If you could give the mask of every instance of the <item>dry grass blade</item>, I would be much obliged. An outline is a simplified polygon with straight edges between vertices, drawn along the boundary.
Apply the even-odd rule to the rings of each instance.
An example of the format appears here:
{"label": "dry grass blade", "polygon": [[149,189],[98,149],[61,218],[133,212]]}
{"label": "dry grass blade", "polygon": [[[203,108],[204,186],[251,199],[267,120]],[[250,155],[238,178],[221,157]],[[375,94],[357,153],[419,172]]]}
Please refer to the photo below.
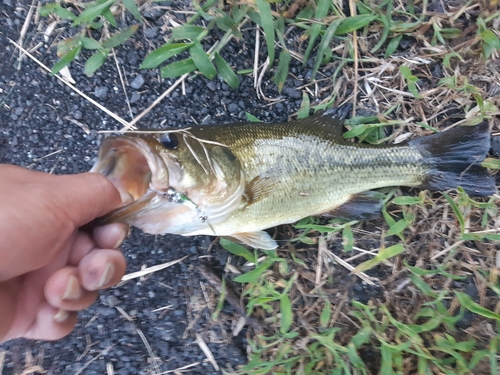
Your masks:
{"label": "dry grass blade", "polygon": [[133,114],[128,95],[123,77],[118,60],[116,57],[116,53],[115,53],[114,49],[112,49],[112,53],[115,63],[116,68],[119,75],[120,81],[122,88],[127,105],[131,119],[133,120],[134,117]]}
{"label": "dry grass blade", "polygon": [[120,314],[125,317],[125,319],[129,321],[133,321],[134,320],[124,309],[119,306],[115,306],[115,307]]}
{"label": "dry grass blade", "polygon": [[184,373],[189,369],[193,367],[197,366],[201,364],[201,362],[197,362],[184,366],[171,370],[166,371],[158,374],[157,375],[171,374],[172,373],[176,374],[180,373]]}
{"label": "dry grass blade", "polygon": [[158,265],[146,268],[140,271],[134,272],[123,276],[122,280],[120,281],[126,281],[135,278],[147,275],[161,270],[167,268],[180,262],[189,257],[187,256],[183,256],[185,257],[173,261]]}
{"label": "dry grass blade", "polygon": [[221,370],[216,362],[214,357],[211,351],[203,339],[200,334],[196,333],[196,341],[199,346],[207,358],[213,366],[216,371],[217,371]]}
{"label": "dry grass blade", "polygon": [[[335,254],[331,252],[326,253],[334,260],[339,264],[347,269],[351,272],[355,270],[355,267],[354,267]],[[355,275],[359,277],[368,284],[373,286],[376,285],[372,280],[372,278],[365,273],[363,272],[356,272]]]}
{"label": "dry grass blade", "polygon": [[[33,13],[33,8],[34,10],[36,1],[34,0],[29,8],[28,14],[21,30],[18,42],[18,45],[21,46],[23,45],[24,38],[26,34],[28,28],[30,24]],[[19,52],[18,68],[19,70],[21,65],[22,59],[24,55],[24,52],[21,48]]]}
{"label": "dry grass blade", "polygon": [[6,352],[7,351],[3,350],[1,351],[0,352],[0,375],[2,375],[3,374],[4,362],[6,354]]}
{"label": "dry grass blade", "polygon": [[90,131],[89,127],[85,124],[74,119],[68,116],[65,116],[65,119],[80,127],[86,134],[90,134],[91,131]]}

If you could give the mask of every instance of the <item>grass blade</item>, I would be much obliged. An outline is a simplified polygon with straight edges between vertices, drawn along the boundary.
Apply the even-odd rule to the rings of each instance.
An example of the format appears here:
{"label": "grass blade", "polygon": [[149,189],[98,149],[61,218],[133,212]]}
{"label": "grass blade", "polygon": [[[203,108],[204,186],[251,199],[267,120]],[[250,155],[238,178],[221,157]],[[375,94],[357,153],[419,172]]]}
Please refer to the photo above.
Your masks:
{"label": "grass blade", "polygon": [[164,45],[158,48],[147,55],[140,67],[140,69],[150,69],[156,67],[168,59],[179,54],[184,51],[192,47],[193,43],[192,42],[188,43],[173,43]]}
{"label": "grass blade", "polygon": [[289,50],[283,49],[280,54],[278,67],[274,76],[272,80],[278,87],[278,91],[281,93],[284,84],[288,74],[290,61],[291,61],[291,56]]}
{"label": "grass blade", "polygon": [[222,247],[226,250],[235,255],[240,256],[244,258],[248,261],[254,264],[256,260],[253,254],[247,249],[241,245],[229,240],[225,238],[221,238],[219,242]]}
{"label": "grass blade", "polygon": [[223,79],[232,89],[236,89],[240,83],[238,76],[234,72],[227,62],[217,53],[216,53],[214,57],[214,61],[218,71],[220,75]]}
{"label": "grass blade", "polygon": [[372,259],[364,262],[360,264],[356,267],[354,272],[362,272],[372,268],[384,261],[399,254],[405,250],[402,244],[398,244],[387,248],[380,250],[376,256]]}
{"label": "grass blade", "polygon": [[76,26],[82,23],[89,23],[99,16],[103,14],[107,10],[114,4],[114,0],[109,0],[101,4],[95,5],[90,6],[81,13],[73,22],[72,26]]}
{"label": "grass blade", "polygon": [[245,112],[246,118],[247,116],[248,121],[253,122],[260,122],[262,121],[255,116],[247,112]]}
{"label": "grass blade", "polygon": [[274,37],[275,33],[274,29],[273,18],[270,5],[268,1],[262,0],[256,0],[257,9],[260,16],[262,27],[264,31],[270,65],[271,66],[273,65],[275,52],[274,49]]}
{"label": "grass blade", "polygon": [[123,43],[127,40],[134,34],[137,29],[139,25],[133,25],[129,27],[118,32],[114,34],[109,38],[105,40],[102,42],[102,46],[109,49],[113,48]]}
{"label": "grass blade", "polygon": [[[307,47],[304,56],[304,66],[308,59],[310,52],[311,52],[315,42],[321,31],[324,26],[318,22],[313,23],[309,32],[309,39]],[[331,2],[330,0],[319,0],[319,1],[316,7],[314,18],[318,21],[322,19],[327,16]]]}
{"label": "grass blade", "polygon": [[337,28],[342,21],[342,19],[337,19],[330,24],[326,30],[319,45],[318,51],[315,62],[311,78],[311,81],[313,81],[316,74],[323,59],[323,57],[330,48],[330,43],[332,39],[336,32]]}
{"label": "grass blade", "polygon": [[298,112],[297,118],[300,119],[308,117],[310,112],[310,99],[307,93],[307,92],[304,91],[302,101],[299,109]]}
{"label": "grass blade", "polygon": [[364,27],[368,25],[373,21],[379,17],[376,15],[358,15],[342,19],[340,25],[336,28],[335,35],[342,35],[359,29]]}
{"label": "grass blade", "polygon": [[195,41],[193,45],[190,49],[191,58],[198,69],[205,76],[210,79],[214,78],[217,73],[215,68],[207,54],[203,49],[201,45],[198,41]]}
{"label": "grass blade", "polygon": [[99,69],[104,63],[108,55],[108,51],[99,51],[94,54],[87,60],[85,65],[84,72],[88,77],[92,77],[97,69]]}
{"label": "grass blade", "polygon": [[183,39],[193,40],[197,39],[202,32],[206,31],[206,28],[198,26],[192,25],[181,25],[183,26],[179,26],[172,29],[172,39],[177,40],[185,40]]}
{"label": "grass blade", "polygon": [[123,0],[123,4],[126,9],[139,21],[142,21],[142,18],[137,6],[135,0]]}
{"label": "grass blade", "polygon": [[480,315],[486,318],[492,319],[500,321],[500,315],[483,307],[472,300],[470,296],[466,294],[461,292],[456,291],[454,292],[458,299],[461,305],[468,310],[478,315]]}
{"label": "grass blade", "polygon": [[160,69],[161,74],[162,78],[174,78],[184,74],[189,73],[195,71],[197,68],[192,58],[187,59],[172,63]]}
{"label": "grass blade", "polygon": [[287,294],[284,294],[280,299],[280,307],[281,317],[280,332],[283,334],[289,331],[290,328],[293,320],[293,316],[291,303],[289,298]]}
{"label": "grass blade", "polygon": [[240,283],[252,283],[256,281],[270,266],[272,264],[272,260],[267,259],[269,260],[264,261],[253,270],[241,275],[238,276],[233,280]]}
{"label": "grass blade", "polygon": [[81,45],[79,44],[62,57],[59,61],[55,63],[52,69],[51,74],[55,75],[56,74],[64,67],[68,65],[74,60],[81,50]]}

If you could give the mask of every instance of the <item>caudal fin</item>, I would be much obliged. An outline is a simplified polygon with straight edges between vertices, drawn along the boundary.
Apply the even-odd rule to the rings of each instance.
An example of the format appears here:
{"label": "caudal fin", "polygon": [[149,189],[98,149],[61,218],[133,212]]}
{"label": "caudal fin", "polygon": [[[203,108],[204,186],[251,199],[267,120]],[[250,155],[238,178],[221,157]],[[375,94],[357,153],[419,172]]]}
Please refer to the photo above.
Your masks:
{"label": "caudal fin", "polygon": [[475,196],[490,196],[496,192],[495,180],[481,164],[490,150],[490,133],[488,123],[484,122],[476,126],[460,126],[447,131],[410,141],[408,144],[416,148],[426,157],[426,161],[431,168],[429,175],[421,187],[426,189],[443,191],[461,186],[469,194]]}

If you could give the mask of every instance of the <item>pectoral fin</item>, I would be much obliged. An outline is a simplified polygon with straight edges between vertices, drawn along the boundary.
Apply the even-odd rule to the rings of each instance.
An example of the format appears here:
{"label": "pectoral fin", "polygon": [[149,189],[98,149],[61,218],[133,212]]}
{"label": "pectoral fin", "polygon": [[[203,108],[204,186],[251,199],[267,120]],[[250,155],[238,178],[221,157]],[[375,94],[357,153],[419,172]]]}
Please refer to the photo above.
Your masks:
{"label": "pectoral fin", "polygon": [[274,241],[268,233],[263,231],[253,232],[240,233],[232,234],[231,237],[240,242],[251,247],[265,250],[269,250],[276,249],[278,246],[275,240]]}
{"label": "pectoral fin", "polygon": [[380,217],[383,203],[384,195],[374,191],[368,191],[353,195],[352,195],[349,201],[327,214],[332,216],[355,220],[363,220],[361,221],[369,220]]}

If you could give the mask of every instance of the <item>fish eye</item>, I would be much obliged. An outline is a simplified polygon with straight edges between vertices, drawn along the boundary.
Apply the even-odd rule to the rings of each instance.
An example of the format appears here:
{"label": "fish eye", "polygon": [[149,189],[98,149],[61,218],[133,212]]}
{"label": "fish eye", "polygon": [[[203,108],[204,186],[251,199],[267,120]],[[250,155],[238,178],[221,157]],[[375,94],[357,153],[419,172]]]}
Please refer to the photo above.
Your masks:
{"label": "fish eye", "polygon": [[180,144],[176,135],[172,133],[165,133],[160,136],[160,141],[165,148],[170,149],[174,149]]}

